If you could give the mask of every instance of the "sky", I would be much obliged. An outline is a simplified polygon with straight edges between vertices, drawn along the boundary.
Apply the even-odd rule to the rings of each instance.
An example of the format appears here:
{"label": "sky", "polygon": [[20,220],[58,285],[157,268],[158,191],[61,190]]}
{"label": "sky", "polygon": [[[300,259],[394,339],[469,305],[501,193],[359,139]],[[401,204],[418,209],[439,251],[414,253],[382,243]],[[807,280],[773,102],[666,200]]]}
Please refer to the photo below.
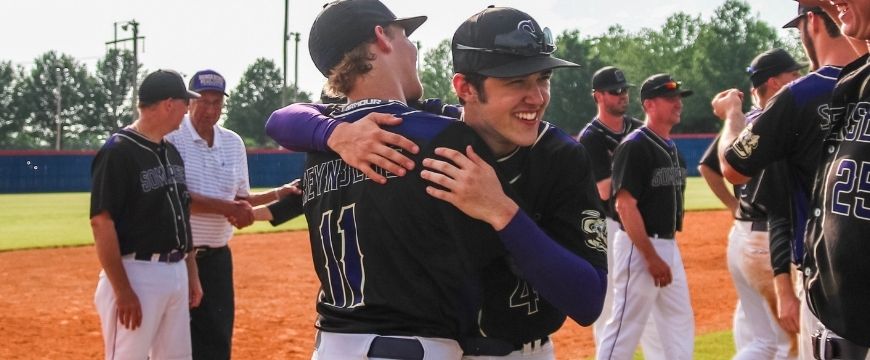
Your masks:
{"label": "sky", "polygon": [[[134,19],[140,23],[139,33],[146,38],[140,46],[140,62],[147,71],[165,68],[178,70],[187,78],[198,70],[211,68],[225,75],[230,92],[235,87],[247,67],[258,58],[272,59],[281,68],[283,46],[284,2],[279,0],[78,0],[0,0],[0,60],[27,67],[38,56],[51,49],[70,55],[88,66],[91,71],[107,49],[106,42],[114,39],[114,22],[124,23]],[[670,14],[681,11],[707,19],[724,0],[626,0],[616,1],[584,0],[437,0],[428,2],[405,0],[382,0],[398,17],[426,15],[430,18],[410,38],[422,44],[422,53],[442,40],[451,38],[454,30],[467,18],[491,4],[514,7],[529,13],[543,26],[550,27],[555,35],[569,29],[578,29],[583,36],[601,34],[610,26],[618,24],[632,32],[644,28],[659,28]],[[299,45],[299,87],[317,96],[325,79],[314,66],[307,51],[308,31],[325,0],[289,0],[289,31],[302,33]],[[763,20],[777,28],[796,15],[798,5],[792,0],[748,0],[752,10]],[[288,43],[288,85],[294,82],[294,41]],[[132,36],[118,27],[118,39]],[[128,42],[126,48],[133,49]]]}

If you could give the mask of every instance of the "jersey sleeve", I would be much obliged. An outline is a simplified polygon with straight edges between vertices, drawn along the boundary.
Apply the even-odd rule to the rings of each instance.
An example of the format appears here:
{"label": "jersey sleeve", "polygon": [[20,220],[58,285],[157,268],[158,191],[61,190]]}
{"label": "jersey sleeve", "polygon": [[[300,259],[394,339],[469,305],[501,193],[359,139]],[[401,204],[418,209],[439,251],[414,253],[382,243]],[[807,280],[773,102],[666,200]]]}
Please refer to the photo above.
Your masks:
{"label": "jersey sleeve", "polygon": [[722,176],[722,173],[718,155],[717,152],[720,136],[717,135],[710,145],[705,151],[698,165],[704,165],[711,169],[718,174]]}
{"label": "jersey sleeve", "polygon": [[790,272],[792,242],[796,241],[793,235],[791,192],[791,183],[788,176],[787,166],[782,160],[772,164],[762,172],[755,197],[749,200],[760,206],[767,216],[770,247],[770,260],[775,275]]}
{"label": "jersey sleeve", "polygon": [[611,155],[601,139],[585,132],[577,139],[584,147],[588,153],[590,161],[592,173],[596,182],[604,180],[611,177]]}
{"label": "jersey sleeve", "polygon": [[304,213],[304,210],[302,202],[302,196],[293,194],[285,197],[267,206],[272,215],[273,219],[269,222],[273,226],[277,226],[286,222]]}
{"label": "jersey sleeve", "polygon": [[725,158],[732,167],[740,173],[746,176],[753,177],[774,161],[785,159],[795,147],[793,140],[797,134],[794,129],[797,117],[798,108],[789,89],[785,88],[772,98],[769,104],[753,123],[746,126],[731,145],[726,150]]}
{"label": "jersey sleeve", "polygon": [[138,183],[136,179],[137,174],[130,173],[134,171],[128,167],[130,160],[124,156],[123,149],[119,145],[120,137],[112,137],[109,141],[97,154],[92,162],[91,171],[92,187],[90,209],[90,218],[104,211],[108,211],[113,219],[118,219],[124,208],[125,200],[129,193],[131,184]]}
{"label": "jersey sleeve", "polygon": [[295,151],[312,151],[325,152],[330,151],[327,145],[327,140],[339,123],[339,121],[322,114],[330,109],[325,105],[296,103],[274,111],[267,120],[265,128],[267,135],[283,147]]}
{"label": "jersey sleeve", "polygon": [[611,196],[615,197],[619,190],[626,190],[636,199],[640,200],[648,187],[647,185],[651,176],[652,159],[648,158],[638,142],[629,140],[625,141],[617,147],[614,153],[613,172],[613,179]]}

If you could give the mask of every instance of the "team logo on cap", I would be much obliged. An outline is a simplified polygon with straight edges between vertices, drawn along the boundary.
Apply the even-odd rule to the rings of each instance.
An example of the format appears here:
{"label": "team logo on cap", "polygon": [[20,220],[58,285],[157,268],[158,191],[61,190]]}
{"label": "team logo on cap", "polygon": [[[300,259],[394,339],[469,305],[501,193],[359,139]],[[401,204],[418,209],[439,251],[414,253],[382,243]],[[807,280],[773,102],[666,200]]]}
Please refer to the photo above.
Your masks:
{"label": "team logo on cap", "polygon": [[615,81],[621,83],[626,81],[623,72],[620,70],[616,70],[615,69],[614,74]]}
{"label": "team logo on cap", "polygon": [[202,74],[198,76],[198,78],[200,84],[205,87],[224,87],[224,79],[220,75],[214,74]]}
{"label": "team logo on cap", "polygon": [[537,39],[538,37],[536,34],[536,32],[532,22],[532,20],[526,20],[519,22],[517,28],[524,31],[528,33],[532,36]]}
{"label": "team logo on cap", "polygon": [[757,148],[760,136],[752,133],[752,129],[751,125],[745,129],[741,133],[737,140],[733,146],[734,153],[741,159],[745,159],[751,156],[755,148]]}
{"label": "team logo on cap", "polygon": [[604,219],[598,211],[588,210],[582,213],[583,217],[581,221],[581,227],[584,233],[588,234],[586,242],[587,247],[602,252],[606,252],[607,248],[606,241],[607,234],[606,223]]}

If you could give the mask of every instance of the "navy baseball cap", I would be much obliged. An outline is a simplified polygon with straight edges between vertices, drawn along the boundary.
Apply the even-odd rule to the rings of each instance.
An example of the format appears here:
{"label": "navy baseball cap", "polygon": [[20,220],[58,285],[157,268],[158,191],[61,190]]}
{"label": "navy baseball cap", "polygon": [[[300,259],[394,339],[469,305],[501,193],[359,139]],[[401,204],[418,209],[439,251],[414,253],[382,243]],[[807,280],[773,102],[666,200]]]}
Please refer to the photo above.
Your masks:
{"label": "navy baseball cap", "polygon": [[551,56],[556,48],[553,36],[548,28],[543,28],[528,14],[513,8],[491,6],[467,19],[455,32],[451,44],[454,72],[466,74],[475,73],[486,76],[500,78],[522,76],[550,69],[565,67],[578,67],[580,65]]}
{"label": "navy baseball cap", "polygon": [[755,57],[748,68],[746,69],[749,74],[754,89],[763,84],[770,78],[786,72],[795,71],[807,67],[807,64],[799,64],[786,50],[775,48],[764,52]]}
{"label": "navy baseball cap", "polygon": [[416,29],[426,21],[427,16],[421,16],[402,18],[397,18],[384,4],[377,0],[340,0],[326,4],[313,23],[309,37],[309,52],[317,68],[324,76],[328,77],[332,68],[339,64],[346,53],[366,41],[373,38],[375,26],[399,25],[405,29],[406,36],[410,36]]}
{"label": "navy baseball cap", "polygon": [[651,99],[658,97],[678,95],[682,97],[686,97],[693,94],[693,90],[681,89],[682,83],[675,80],[668,74],[661,73],[651,76],[644,81],[641,86],[640,93],[641,100]]}
{"label": "navy baseball cap", "polygon": [[140,102],[151,103],[167,99],[193,99],[201,97],[198,93],[188,90],[185,86],[183,78],[178,72],[171,70],[165,70],[161,69],[153,72],[146,76],[139,87],[138,94],[138,98]]}
{"label": "navy baseball cap", "polygon": [[598,91],[604,91],[628,88],[630,87],[634,87],[634,85],[627,82],[623,72],[618,68],[611,66],[606,66],[596,71],[592,77],[592,89]]}
{"label": "navy baseball cap", "polygon": [[798,15],[787,23],[781,27],[784,28],[797,28],[799,22],[801,18],[805,17],[807,13],[823,14],[824,12],[820,7],[816,6],[806,6],[802,4],[798,4]]}
{"label": "navy baseball cap", "polygon": [[214,70],[206,69],[197,72],[191,77],[188,88],[192,91],[199,93],[206,91],[215,91],[227,96],[229,95],[225,91],[226,85],[224,77]]}

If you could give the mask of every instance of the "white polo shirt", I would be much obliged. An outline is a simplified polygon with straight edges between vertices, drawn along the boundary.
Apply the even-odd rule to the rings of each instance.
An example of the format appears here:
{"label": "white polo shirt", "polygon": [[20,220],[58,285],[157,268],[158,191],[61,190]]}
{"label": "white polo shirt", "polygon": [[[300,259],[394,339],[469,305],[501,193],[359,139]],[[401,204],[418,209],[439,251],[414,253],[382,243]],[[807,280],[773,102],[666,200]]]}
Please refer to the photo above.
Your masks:
{"label": "white polo shirt", "polygon": [[[212,148],[195,130],[188,115],[185,116],[179,129],[167,135],[166,140],[170,141],[179,151],[184,161],[187,186],[189,191],[203,196],[233,201],[237,196],[246,197],[250,194],[246,151],[244,144],[240,136],[234,132],[216,125],[214,127],[214,142]],[[233,227],[222,214],[203,214],[191,214],[191,225],[194,246],[220,247],[226,245],[233,233]]]}

